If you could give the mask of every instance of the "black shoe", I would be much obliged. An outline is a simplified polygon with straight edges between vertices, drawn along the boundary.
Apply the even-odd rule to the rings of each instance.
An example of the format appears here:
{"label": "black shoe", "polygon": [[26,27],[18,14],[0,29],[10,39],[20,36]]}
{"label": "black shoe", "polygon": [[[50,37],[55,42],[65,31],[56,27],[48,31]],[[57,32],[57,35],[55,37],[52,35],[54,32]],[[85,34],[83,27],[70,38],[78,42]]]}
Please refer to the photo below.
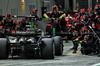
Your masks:
{"label": "black shoe", "polygon": [[77,50],[76,49],[72,52],[75,53],[76,53]]}

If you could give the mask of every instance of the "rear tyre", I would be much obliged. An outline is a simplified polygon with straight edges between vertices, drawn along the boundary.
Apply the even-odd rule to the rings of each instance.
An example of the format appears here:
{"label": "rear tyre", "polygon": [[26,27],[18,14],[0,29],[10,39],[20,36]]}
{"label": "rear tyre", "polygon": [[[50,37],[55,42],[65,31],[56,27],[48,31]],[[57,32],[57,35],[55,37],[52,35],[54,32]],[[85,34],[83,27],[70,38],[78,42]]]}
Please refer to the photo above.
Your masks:
{"label": "rear tyre", "polygon": [[7,59],[8,57],[8,46],[7,39],[5,38],[0,38],[0,59]]}
{"label": "rear tyre", "polygon": [[42,42],[41,51],[42,49],[41,54],[42,59],[54,59],[53,44],[53,40],[50,38],[44,38],[43,40],[42,38]]}
{"label": "rear tyre", "polygon": [[63,54],[63,41],[61,37],[59,36],[57,36],[52,39],[54,39],[55,47],[55,55],[59,56]]}

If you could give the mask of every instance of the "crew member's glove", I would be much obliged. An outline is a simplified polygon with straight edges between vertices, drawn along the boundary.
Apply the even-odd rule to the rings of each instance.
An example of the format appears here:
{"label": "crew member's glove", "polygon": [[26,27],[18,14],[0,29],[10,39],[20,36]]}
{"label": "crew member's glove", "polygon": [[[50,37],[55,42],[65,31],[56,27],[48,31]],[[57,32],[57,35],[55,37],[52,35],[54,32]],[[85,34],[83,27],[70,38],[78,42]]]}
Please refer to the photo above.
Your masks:
{"label": "crew member's glove", "polygon": [[77,37],[75,40],[79,40]]}
{"label": "crew member's glove", "polygon": [[79,42],[81,45],[83,41],[79,41]]}
{"label": "crew member's glove", "polygon": [[77,38],[73,41],[78,42],[80,40]]}
{"label": "crew member's glove", "polygon": [[47,19],[49,19],[48,15],[44,14],[44,17]]}
{"label": "crew member's glove", "polygon": [[61,19],[67,15],[65,14],[63,14],[58,18]]}

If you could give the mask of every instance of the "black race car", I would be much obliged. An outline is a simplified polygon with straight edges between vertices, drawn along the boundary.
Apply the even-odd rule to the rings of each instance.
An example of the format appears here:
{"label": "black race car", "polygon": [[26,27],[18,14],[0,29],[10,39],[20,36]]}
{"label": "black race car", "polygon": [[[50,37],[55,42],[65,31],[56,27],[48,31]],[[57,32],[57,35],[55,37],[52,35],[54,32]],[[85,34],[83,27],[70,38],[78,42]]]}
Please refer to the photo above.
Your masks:
{"label": "black race car", "polygon": [[[50,38],[46,37],[44,32],[40,29],[36,29],[32,30],[11,30],[6,32],[4,31],[3,33],[4,37],[1,37],[0,40],[0,59],[7,59],[10,54],[13,58],[15,56],[19,56],[23,58],[37,58],[41,57],[43,59],[54,59],[54,55],[62,55],[63,51],[63,43],[61,37],[57,36]],[[34,17],[29,17],[32,18]]]}

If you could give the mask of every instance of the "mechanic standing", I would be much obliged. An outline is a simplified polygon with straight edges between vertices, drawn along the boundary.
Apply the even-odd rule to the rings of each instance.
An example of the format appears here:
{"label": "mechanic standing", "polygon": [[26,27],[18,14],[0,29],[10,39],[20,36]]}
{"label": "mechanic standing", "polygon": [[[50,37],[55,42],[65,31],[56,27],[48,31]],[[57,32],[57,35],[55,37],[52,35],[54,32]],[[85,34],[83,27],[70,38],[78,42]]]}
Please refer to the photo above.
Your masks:
{"label": "mechanic standing", "polygon": [[[58,18],[59,19],[61,20],[61,19],[66,16],[62,11],[58,11],[58,6],[54,5],[53,7],[52,5],[52,11],[48,12],[49,13],[44,13],[44,17],[47,19],[48,19],[52,18],[50,24],[54,27],[55,27],[56,36],[57,35],[59,35],[60,31],[60,26]],[[52,19],[55,18],[54,20]],[[54,31],[54,30],[53,29],[53,31]]]}
{"label": "mechanic standing", "polygon": [[68,21],[70,20],[66,17],[63,17],[60,22],[61,32],[63,37],[65,37],[66,42],[68,42],[67,38],[68,40],[67,36],[67,32],[66,27],[67,21]]}
{"label": "mechanic standing", "polygon": [[[35,16],[35,18],[36,20],[32,19],[31,18],[31,23],[32,21],[35,26],[36,24],[36,30],[38,26],[37,23],[37,18],[38,19],[40,19],[38,14],[39,10],[37,9],[33,9],[31,16]],[[32,26],[32,23],[31,24]],[[32,28],[32,27],[31,26],[31,28]],[[34,28],[35,28],[35,27],[34,26]]]}
{"label": "mechanic standing", "polygon": [[83,26],[85,27],[82,27],[80,33],[82,34],[79,36],[74,40],[73,40],[75,44],[73,53],[76,53],[78,46],[79,42],[80,43],[82,47],[81,48],[82,50],[84,45],[88,45],[92,46],[93,41],[93,37],[91,36],[90,31],[91,30],[87,29],[87,26]]}

